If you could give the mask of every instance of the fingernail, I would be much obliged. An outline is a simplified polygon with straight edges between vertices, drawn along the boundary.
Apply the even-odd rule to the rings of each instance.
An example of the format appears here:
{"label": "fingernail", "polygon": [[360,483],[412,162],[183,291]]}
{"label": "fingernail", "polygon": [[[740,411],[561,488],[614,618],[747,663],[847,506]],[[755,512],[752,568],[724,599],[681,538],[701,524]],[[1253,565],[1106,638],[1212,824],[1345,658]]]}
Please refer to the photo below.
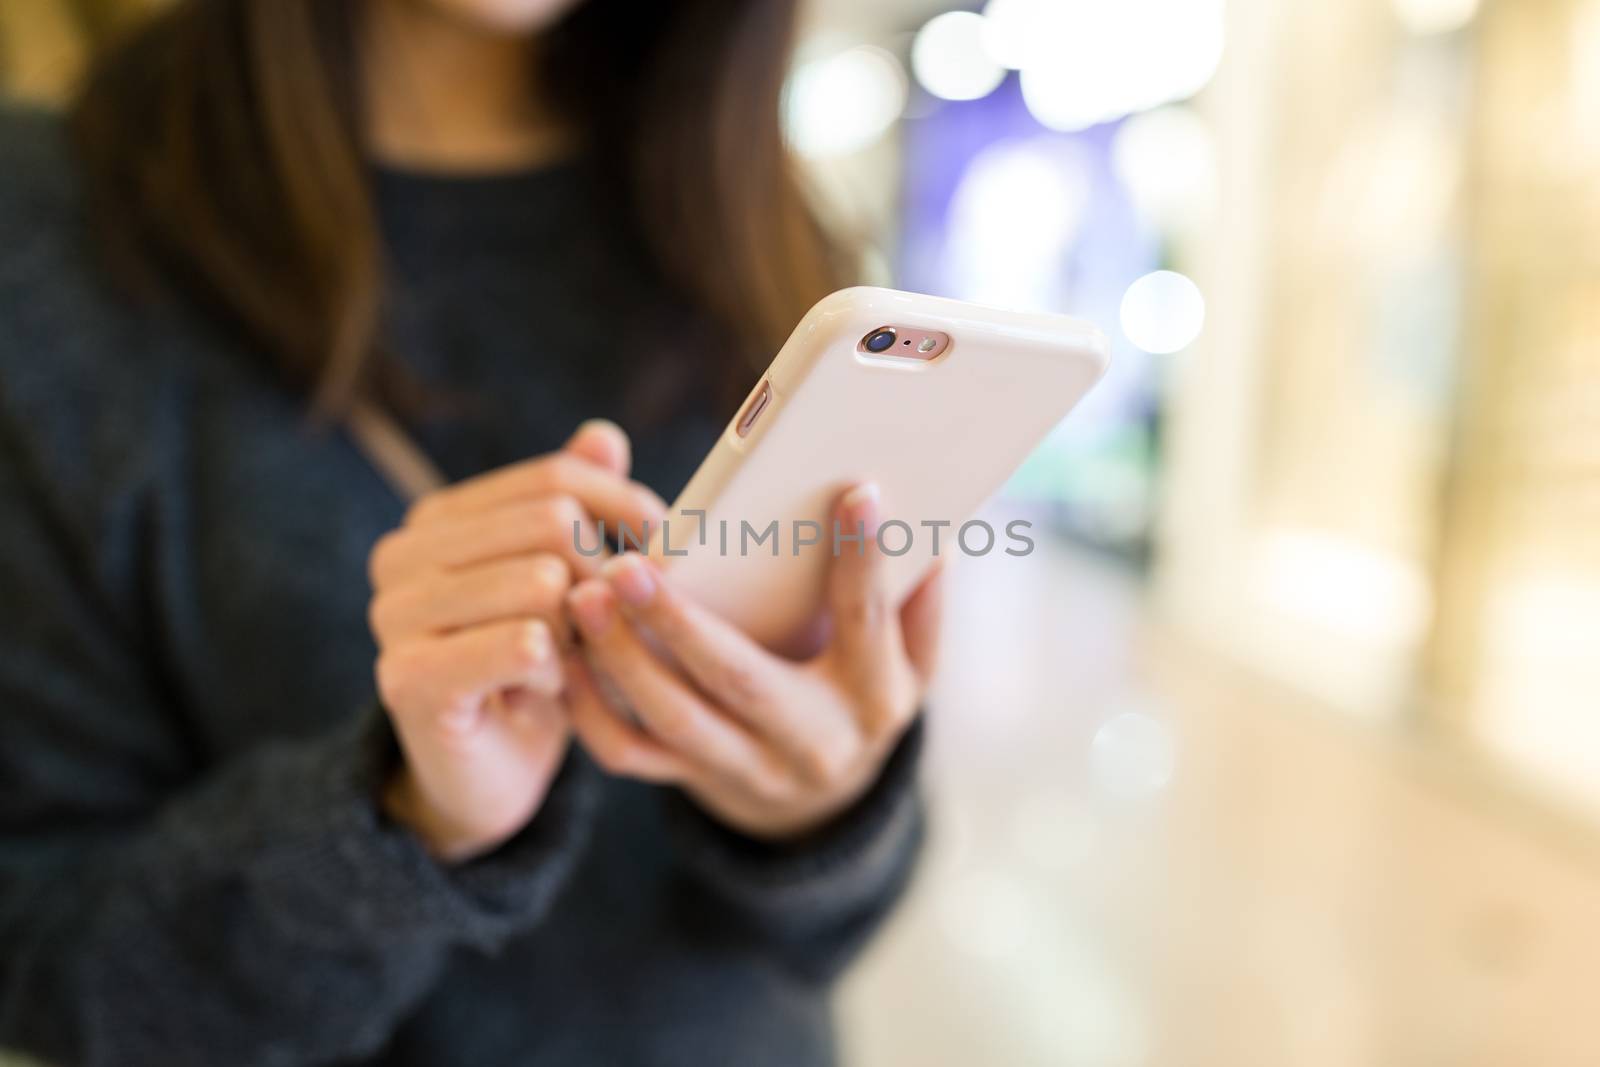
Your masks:
{"label": "fingernail", "polygon": [[585,582],[573,590],[568,597],[568,605],[579,626],[586,635],[597,636],[604,633],[610,626],[615,616],[614,606],[610,590],[602,583]]}
{"label": "fingernail", "polygon": [[657,591],[657,581],[651,565],[634,552],[613,557],[602,569],[602,573],[623,602],[634,607],[641,607],[649,603]]}
{"label": "fingernail", "polygon": [[868,482],[859,485],[848,491],[843,499],[844,508],[849,520],[861,522],[869,533],[875,533],[880,495],[879,488],[876,483]]}
{"label": "fingernail", "polygon": [[553,641],[548,624],[541,620],[535,620],[526,624],[523,637],[528,653],[533,660],[542,662],[550,658],[553,650]]}

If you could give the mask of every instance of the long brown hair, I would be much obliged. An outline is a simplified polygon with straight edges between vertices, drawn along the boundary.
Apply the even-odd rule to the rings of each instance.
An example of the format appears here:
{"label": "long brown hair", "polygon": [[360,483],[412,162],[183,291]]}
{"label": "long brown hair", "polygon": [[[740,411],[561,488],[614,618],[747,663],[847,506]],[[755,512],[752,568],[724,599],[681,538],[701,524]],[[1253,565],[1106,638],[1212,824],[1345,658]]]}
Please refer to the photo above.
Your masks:
{"label": "long brown hair", "polygon": [[[383,267],[363,148],[357,22],[363,0],[183,0],[150,20],[96,63],[73,112],[73,128],[100,234],[113,260],[143,276],[171,276],[243,327],[293,385],[314,393],[320,410],[336,413],[363,396],[395,402],[401,389],[380,335]],[[806,307],[835,284],[840,262],[808,207],[780,135],[779,98],[795,25],[795,0],[588,0],[548,33],[540,52],[546,91],[624,183],[640,231],[667,284],[702,315],[733,360],[770,353]]]}

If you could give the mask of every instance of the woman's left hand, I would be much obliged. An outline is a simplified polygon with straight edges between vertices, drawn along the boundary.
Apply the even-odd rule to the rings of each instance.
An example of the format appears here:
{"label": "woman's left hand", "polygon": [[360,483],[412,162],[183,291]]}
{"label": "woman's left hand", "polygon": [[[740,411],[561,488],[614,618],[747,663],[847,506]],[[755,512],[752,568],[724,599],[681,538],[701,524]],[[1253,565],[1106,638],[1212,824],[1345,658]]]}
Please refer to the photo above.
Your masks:
{"label": "woman's left hand", "polygon": [[934,665],[940,616],[938,572],[928,578],[897,613],[889,599],[874,535],[878,524],[876,489],[864,484],[843,495],[836,509],[842,528],[865,527],[864,551],[843,550],[831,563],[828,594],[832,631],[827,647],[810,661],[796,662],[770,652],[717,616],[673,591],[650,561],[632,552],[609,561],[601,578],[574,587],[567,602],[587,649],[588,665],[603,672],[632,711],[633,720],[608,703],[578,653],[569,654],[566,674],[574,731],[599,765],[610,773],[680,786],[708,813],[742,833],[773,840],[799,836],[840,814],[865,793],[918,710]]}

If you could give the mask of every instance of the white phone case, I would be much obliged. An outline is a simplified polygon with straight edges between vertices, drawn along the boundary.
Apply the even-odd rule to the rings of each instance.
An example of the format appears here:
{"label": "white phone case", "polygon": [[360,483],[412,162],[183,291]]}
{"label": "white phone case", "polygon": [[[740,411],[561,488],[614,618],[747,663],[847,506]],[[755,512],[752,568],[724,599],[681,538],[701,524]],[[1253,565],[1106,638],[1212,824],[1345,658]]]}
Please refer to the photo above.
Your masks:
{"label": "white phone case", "polygon": [[[857,482],[872,480],[881,488],[881,521],[906,523],[883,531],[882,542],[889,551],[907,550],[886,560],[891,592],[898,602],[911,591],[932,562],[936,522],[939,557],[958,553],[957,532],[1102,376],[1108,363],[1108,341],[1093,325],[1061,316],[997,310],[947,299],[877,288],[856,286],[825,297],[805,316],[673,506],[666,531],[657,531],[650,547],[673,584],[772,648],[789,646],[821,609],[832,552],[831,507],[840,493]],[[944,333],[950,341],[930,362],[909,357],[912,350],[876,356],[859,349],[864,337],[883,325]],[[983,546],[982,530],[973,529],[968,540],[975,551]],[[777,521],[777,540],[756,538]],[[992,552],[1008,546],[1003,526]],[[820,530],[819,545],[796,547]]]}

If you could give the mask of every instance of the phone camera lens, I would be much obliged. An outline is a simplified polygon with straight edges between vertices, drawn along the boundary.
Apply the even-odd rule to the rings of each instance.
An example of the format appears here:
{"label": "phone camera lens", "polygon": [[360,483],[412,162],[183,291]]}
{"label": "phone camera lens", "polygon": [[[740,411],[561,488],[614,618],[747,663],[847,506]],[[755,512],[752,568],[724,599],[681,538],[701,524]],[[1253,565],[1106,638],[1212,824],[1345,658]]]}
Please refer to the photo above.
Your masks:
{"label": "phone camera lens", "polygon": [[896,334],[893,328],[884,327],[878,329],[867,335],[863,342],[863,347],[870,352],[879,353],[887,350],[895,344]]}

